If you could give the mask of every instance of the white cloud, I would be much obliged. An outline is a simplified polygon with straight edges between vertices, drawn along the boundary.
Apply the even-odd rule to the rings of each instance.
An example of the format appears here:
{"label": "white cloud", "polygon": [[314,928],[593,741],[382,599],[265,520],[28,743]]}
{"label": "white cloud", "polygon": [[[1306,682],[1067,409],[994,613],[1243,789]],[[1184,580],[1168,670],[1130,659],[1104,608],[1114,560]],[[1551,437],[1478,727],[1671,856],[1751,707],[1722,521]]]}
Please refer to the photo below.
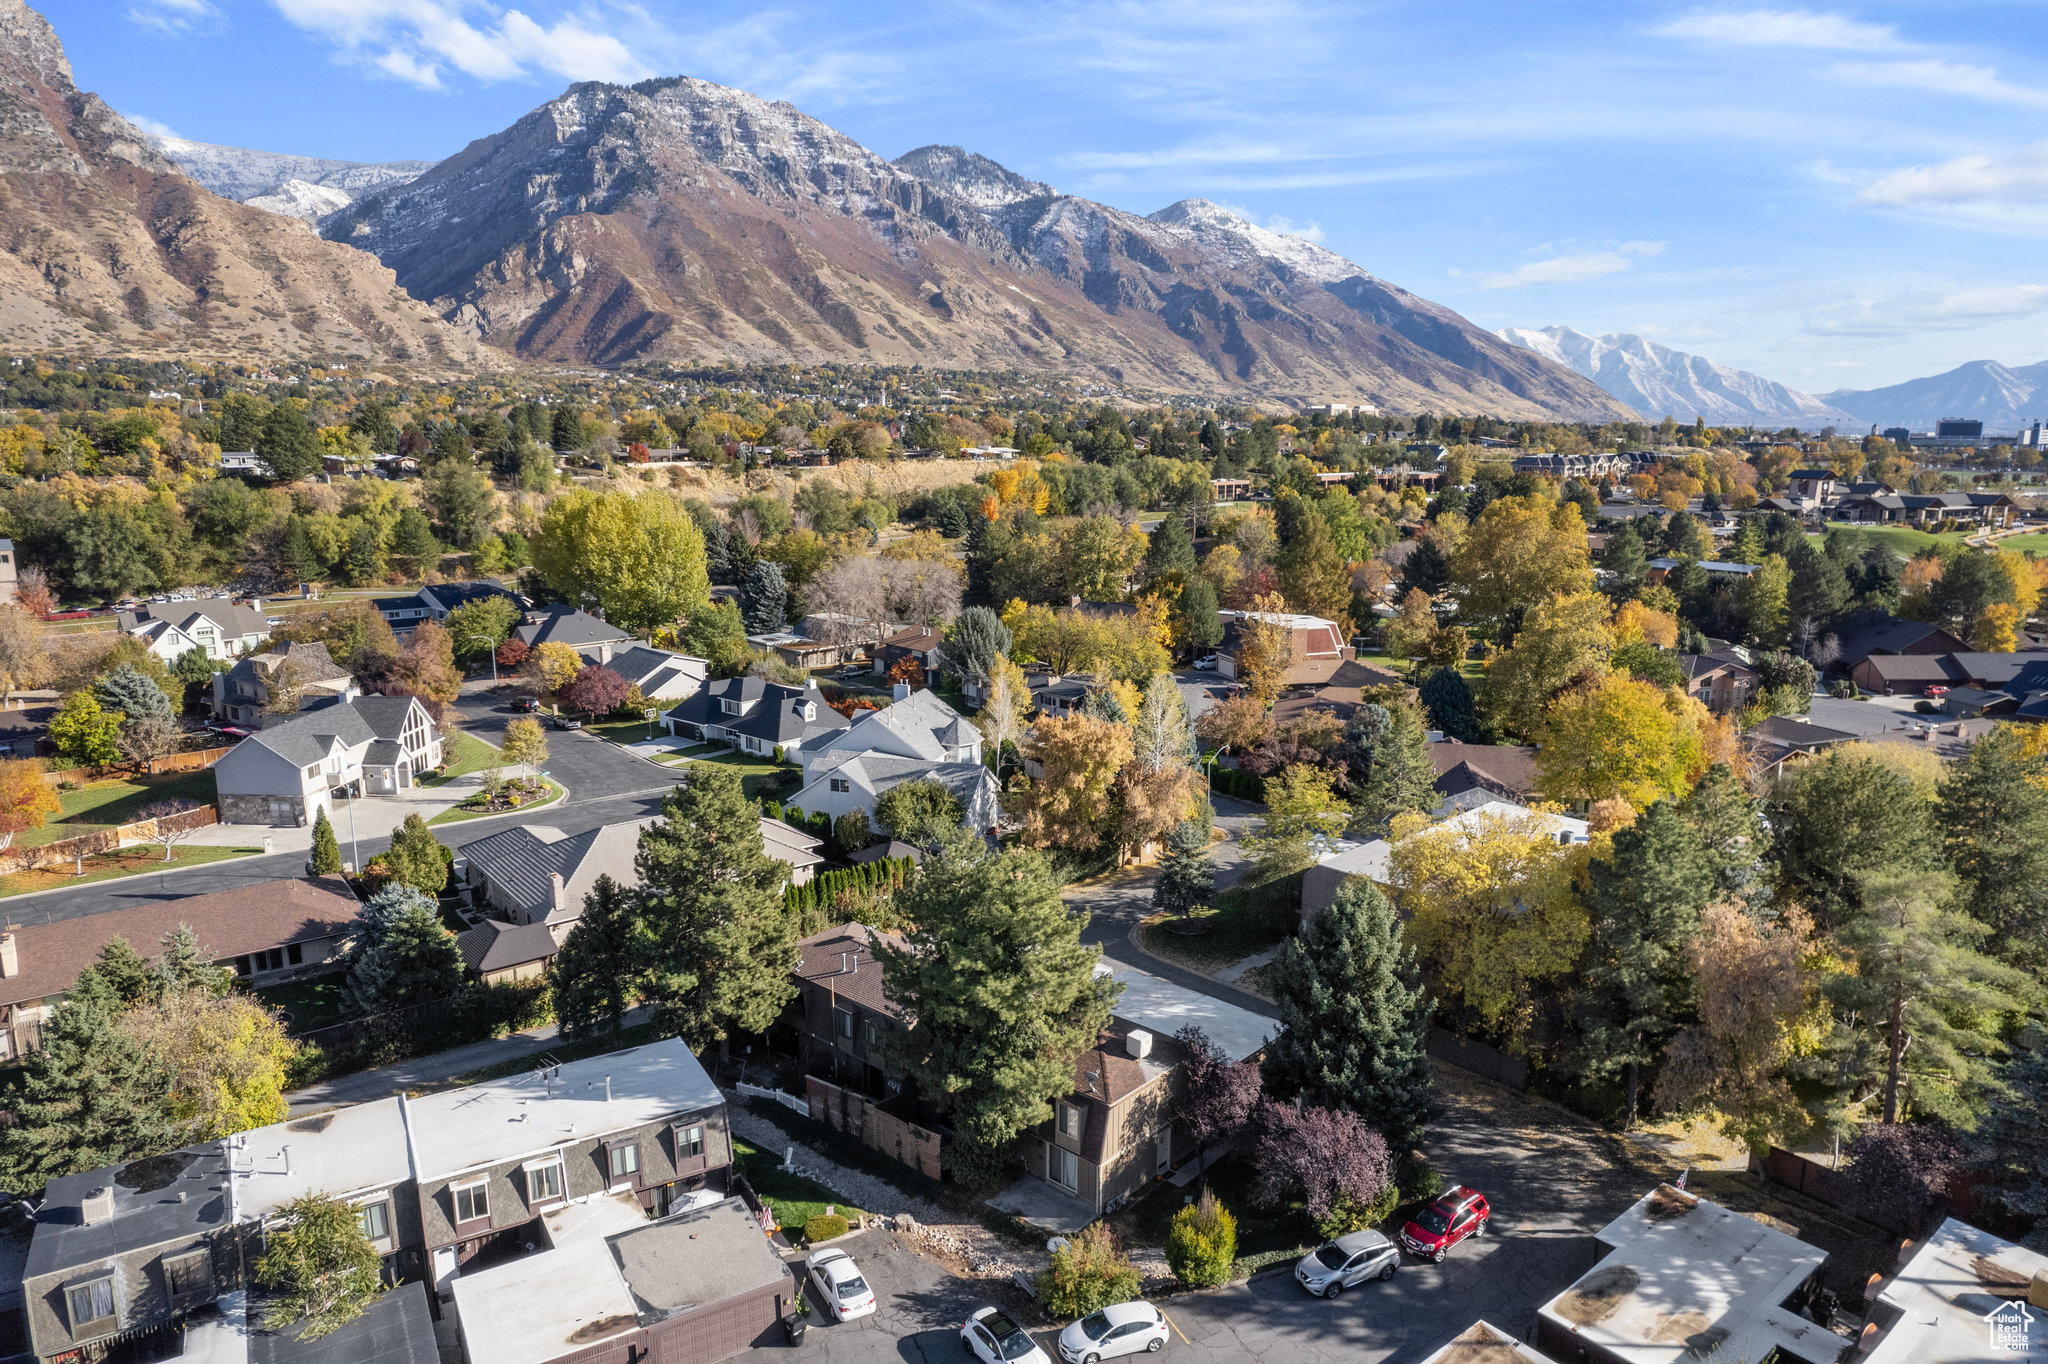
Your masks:
{"label": "white cloud", "polygon": [[1936,59],[1904,61],[1840,63],[1827,71],[1837,82],[1880,90],[1912,89],[1993,103],[2032,108],[2048,108],[2048,90],[2017,85],[2004,80],[1995,69]]}
{"label": "white cloud", "polygon": [[[545,73],[573,80],[634,81],[653,73],[629,43],[606,28],[590,13],[543,22],[518,9],[502,9],[483,0],[272,0],[279,12],[290,22],[333,43],[348,58],[394,78],[425,88],[440,87],[449,68],[479,81],[492,82]],[[651,23],[641,11],[634,10],[630,27]]]}
{"label": "white cloud", "polygon": [[1314,243],[1322,243],[1326,235],[1320,224],[1314,221],[1296,223],[1284,216],[1271,216],[1263,224],[1268,230],[1280,235],[1294,237]]}
{"label": "white cloud", "polygon": [[126,11],[130,20],[143,26],[174,33],[183,32],[203,22],[218,18],[219,12],[210,0],[133,0]]}
{"label": "white cloud", "polygon": [[1971,154],[1932,164],[1899,168],[1868,181],[1853,200],[1859,205],[1924,217],[1948,226],[1965,225],[2027,235],[2048,235],[2048,141],[2042,141],[2007,155]]}
{"label": "white cloud", "polygon": [[1455,269],[1450,272],[1453,276],[1474,281],[1482,288],[1490,290],[1513,289],[1548,284],[1584,282],[1630,270],[1633,259],[1661,254],[1666,244],[1660,241],[1628,241],[1612,249],[1562,254],[1530,262],[1510,271],[1498,273],[1472,273]]}
{"label": "white cloud", "polygon": [[130,113],[122,116],[131,124],[145,133],[160,137],[177,139],[180,135],[167,124],[149,117]]}
{"label": "white cloud", "polygon": [[1734,45],[1799,49],[1882,51],[1904,46],[1895,29],[1828,12],[1757,9],[1745,11],[1705,11],[1682,17],[1653,30],[1657,35]]}
{"label": "white cloud", "polygon": [[1926,287],[1885,292],[1833,291],[1801,299],[1802,324],[1808,333],[1829,337],[1900,337],[1935,331],[1961,331],[2000,321],[2030,317],[2048,309],[2048,284],[2029,283],[2009,285],[1958,287]]}

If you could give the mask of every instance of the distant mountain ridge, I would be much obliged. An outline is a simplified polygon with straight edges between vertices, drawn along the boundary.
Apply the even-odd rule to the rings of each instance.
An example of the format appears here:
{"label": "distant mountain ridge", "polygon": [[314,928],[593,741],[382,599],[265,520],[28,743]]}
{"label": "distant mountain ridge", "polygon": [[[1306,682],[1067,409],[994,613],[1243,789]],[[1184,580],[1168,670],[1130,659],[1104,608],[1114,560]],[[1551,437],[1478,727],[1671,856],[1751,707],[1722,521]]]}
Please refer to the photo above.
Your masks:
{"label": "distant mountain ridge", "polygon": [[550,362],[616,364],[631,360],[841,362],[1057,372],[1167,392],[1374,403],[1395,411],[1465,411],[1534,418],[1615,417],[1625,410],[1595,384],[1303,240],[1270,232],[1207,202],[1190,200],[1146,218],[1065,194],[958,147],[925,146],[891,162],[790,105],[690,77],[623,86],[585,82],[407,182],[369,193],[323,222],[324,235],[376,253],[414,296],[488,343]]}
{"label": "distant mountain ridge", "polygon": [[1868,390],[1842,390],[1824,395],[1828,402],[1852,414],[1858,421],[1883,426],[1904,426],[1916,431],[1930,431],[1944,418],[1974,418],[1984,420],[1987,434],[2011,434],[2038,419],[2048,419],[2048,361],[2011,368],[1993,360],[1970,361],[1942,374]]}
{"label": "distant mountain ridge", "polygon": [[1588,378],[1651,421],[1670,416],[1684,422],[1702,416],[1711,424],[1818,427],[1852,422],[1853,415],[1823,399],[1754,374],[1669,348],[1636,334],[1613,333],[1595,337],[1562,325],[1539,329],[1503,328],[1497,336],[1569,367]]}
{"label": "distant mountain ridge", "polygon": [[344,207],[364,193],[409,181],[433,166],[431,161],[364,163],[259,151],[199,142],[165,135],[150,135],[149,142],[161,154],[213,193],[286,216],[314,223]]}

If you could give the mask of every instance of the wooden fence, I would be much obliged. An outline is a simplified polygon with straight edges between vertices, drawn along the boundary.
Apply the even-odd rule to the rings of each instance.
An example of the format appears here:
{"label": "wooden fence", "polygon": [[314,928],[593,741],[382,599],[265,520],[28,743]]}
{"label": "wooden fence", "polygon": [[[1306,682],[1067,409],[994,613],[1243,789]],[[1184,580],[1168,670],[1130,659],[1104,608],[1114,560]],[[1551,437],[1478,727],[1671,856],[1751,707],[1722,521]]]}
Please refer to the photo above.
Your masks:
{"label": "wooden fence", "polygon": [[0,876],[76,860],[116,850],[128,843],[155,842],[163,832],[182,832],[219,823],[219,812],[215,806],[206,805],[161,819],[147,819],[123,825],[99,829],[32,847],[12,848],[0,852]]}
{"label": "wooden fence", "polygon": [[1425,1048],[1430,1056],[1497,1082],[1517,1092],[1526,1091],[1529,1080],[1528,1062],[1486,1044],[1457,1036],[1444,1029],[1432,1027],[1428,1031]]}
{"label": "wooden fence", "polygon": [[160,775],[206,769],[230,752],[233,746],[224,746],[187,751],[166,755],[150,760],[139,768],[132,762],[101,766],[80,765],[62,769],[45,771],[43,779],[54,785],[70,782],[94,781],[112,778],[129,778],[139,775]]}
{"label": "wooden fence", "polygon": [[1748,1160],[1749,1171],[1796,1192],[1805,1197],[1896,1234],[1916,1238],[1947,1212],[1947,1199],[1936,1195],[1931,1208],[1916,1216],[1914,1209],[1862,1199],[1853,1183],[1843,1173],[1821,1162],[1773,1145],[1761,1155],[1751,1151]]}
{"label": "wooden fence", "polygon": [[806,1077],[811,1117],[857,1137],[866,1145],[937,1180],[941,1177],[941,1135],[887,1113],[880,1105],[816,1077]]}

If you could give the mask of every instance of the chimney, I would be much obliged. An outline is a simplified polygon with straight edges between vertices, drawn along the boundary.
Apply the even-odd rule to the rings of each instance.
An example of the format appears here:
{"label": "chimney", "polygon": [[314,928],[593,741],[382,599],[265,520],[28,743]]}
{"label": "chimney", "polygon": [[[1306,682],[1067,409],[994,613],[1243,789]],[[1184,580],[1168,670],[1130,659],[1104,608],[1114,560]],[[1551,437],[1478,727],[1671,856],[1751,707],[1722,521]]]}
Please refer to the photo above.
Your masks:
{"label": "chimney", "polygon": [[558,872],[553,872],[551,876],[552,907],[557,913],[566,910],[565,897],[565,885],[562,875]]}
{"label": "chimney", "polygon": [[1127,1050],[1132,1057],[1143,1060],[1149,1056],[1152,1048],[1153,1038],[1150,1032],[1139,1029],[1132,1029],[1126,1039]]}
{"label": "chimney", "polygon": [[892,701],[905,701],[911,694],[912,688],[905,682],[896,682],[892,690]]}
{"label": "chimney", "polygon": [[0,933],[0,979],[10,979],[18,977],[21,973],[17,936],[11,928],[7,931]]}
{"label": "chimney", "polygon": [[114,1197],[112,1185],[95,1188],[81,1200],[81,1217],[84,1225],[91,1226],[98,1225],[111,1220],[114,1214]]}

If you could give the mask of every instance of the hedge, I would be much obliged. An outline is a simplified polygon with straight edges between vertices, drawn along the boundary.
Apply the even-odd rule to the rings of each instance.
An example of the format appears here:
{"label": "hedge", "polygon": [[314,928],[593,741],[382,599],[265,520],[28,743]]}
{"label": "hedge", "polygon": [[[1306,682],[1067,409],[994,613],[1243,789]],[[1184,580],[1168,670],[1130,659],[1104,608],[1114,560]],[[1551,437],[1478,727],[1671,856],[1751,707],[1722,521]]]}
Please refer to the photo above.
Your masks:
{"label": "hedge", "polygon": [[843,1216],[836,1214],[821,1214],[808,1220],[803,1226],[803,1236],[806,1242],[813,1244],[846,1235],[850,1227],[848,1220]]}
{"label": "hedge", "polygon": [[1265,803],[1265,779],[1255,774],[1238,769],[1223,767],[1219,765],[1211,768],[1211,788],[1232,797],[1254,803]]}
{"label": "hedge", "polygon": [[906,883],[916,864],[912,858],[881,859],[849,868],[823,871],[804,884],[785,887],[785,908],[791,912],[797,913],[830,907],[844,893],[864,894],[883,889],[894,891]]}

